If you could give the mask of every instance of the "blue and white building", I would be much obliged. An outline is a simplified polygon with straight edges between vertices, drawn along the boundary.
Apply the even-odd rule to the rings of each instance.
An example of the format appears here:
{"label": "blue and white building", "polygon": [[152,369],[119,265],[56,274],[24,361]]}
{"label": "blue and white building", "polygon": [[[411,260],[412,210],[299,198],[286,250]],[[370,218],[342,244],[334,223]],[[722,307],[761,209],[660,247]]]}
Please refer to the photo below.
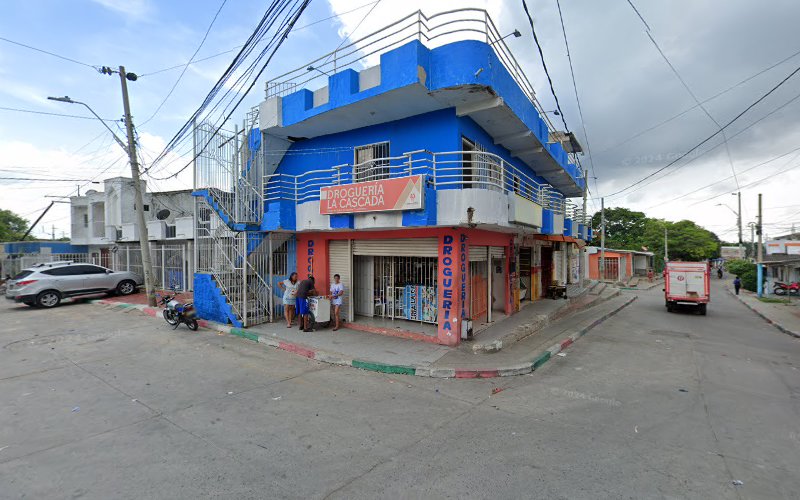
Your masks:
{"label": "blue and white building", "polygon": [[567,286],[581,282],[580,249],[591,235],[583,212],[569,199],[583,197],[586,179],[576,160],[581,147],[572,135],[555,128],[538,102],[534,90],[486,11],[465,9],[429,16],[418,12],[267,83],[266,98],[232,133],[217,133],[201,123],[195,131],[199,157],[195,167],[195,195],[197,203],[195,302],[202,317],[245,326],[269,320],[281,311],[275,285],[291,271],[316,277],[319,290],[327,290],[332,274],[340,274],[346,288],[345,315],[349,321],[379,330],[388,321],[402,325],[405,335],[452,346],[481,326],[518,311],[525,301],[539,299],[550,285]]}

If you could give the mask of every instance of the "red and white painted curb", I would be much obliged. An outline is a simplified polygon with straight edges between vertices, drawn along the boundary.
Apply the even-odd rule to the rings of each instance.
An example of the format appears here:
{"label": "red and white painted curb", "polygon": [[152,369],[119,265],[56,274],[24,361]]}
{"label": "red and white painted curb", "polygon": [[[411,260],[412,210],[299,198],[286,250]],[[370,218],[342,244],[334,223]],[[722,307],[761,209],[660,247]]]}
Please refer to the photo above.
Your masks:
{"label": "red and white painted curb", "polygon": [[[529,374],[539,368],[552,357],[564,350],[589,331],[616,314],[636,300],[638,296],[632,295],[620,305],[537,355],[530,361],[520,364],[501,367],[481,369],[469,368],[425,367],[397,365],[348,358],[338,353],[333,353],[317,350],[304,345],[288,342],[278,338],[254,334],[244,329],[205,320],[198,320],[200,327],[241,337],[306,358],[330,364],[353,367],[371,371],[394,374],[401,374],[439,378],[460,378],[469,379],[502,377]],[[115,306],[119,309],[136,309],[151,317],[159,317],[158,309],[138,304],[129,304],[105,300],[96,300],[92,303]]]}

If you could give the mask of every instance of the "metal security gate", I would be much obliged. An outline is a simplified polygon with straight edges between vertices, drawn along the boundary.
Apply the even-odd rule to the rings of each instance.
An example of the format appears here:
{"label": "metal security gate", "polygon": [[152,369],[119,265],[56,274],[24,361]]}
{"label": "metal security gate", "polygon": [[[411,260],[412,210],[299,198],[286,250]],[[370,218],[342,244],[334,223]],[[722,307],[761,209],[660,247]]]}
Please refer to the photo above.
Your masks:
{"label": "metal security gate", "polygon": [[[150,250],[151,260],[153,267],[154,287],[164,289],[173,288],[179,291],[192,290],[192,266],[190,261],[193,253],[187,244],[170,245],[156,244],[150,243]],[[136,273],[140,276],[144,276],[140,247],[136,245],[119,245],[112,252],[113,268],[118,271],[127,271]]]}
{"label": "metal security gate", "polygon": [[338,273],[345,290],[341,311],[344,321],[353,321],[353,302],[352,275],[351,271],[352,267],[351,240],[334,240],[329,242],[329,268],[330,270],[329,283],[333,285],[334,281],[333,276]]}
{"label": "metal security gate", "polygon": [[615,257],[607,257],[603,260],[604,264],[603,280],[616,281],[619,279],[619,259]]}
{"label": "metal security gate", "polygon": [[438,240],[434,238],[414,238],[403,240],[352,240],[353,260],[353,283],[355,312],[367,316],[406,320],[427,323],[437,323],[438,297],[436,291],[438,275]]}

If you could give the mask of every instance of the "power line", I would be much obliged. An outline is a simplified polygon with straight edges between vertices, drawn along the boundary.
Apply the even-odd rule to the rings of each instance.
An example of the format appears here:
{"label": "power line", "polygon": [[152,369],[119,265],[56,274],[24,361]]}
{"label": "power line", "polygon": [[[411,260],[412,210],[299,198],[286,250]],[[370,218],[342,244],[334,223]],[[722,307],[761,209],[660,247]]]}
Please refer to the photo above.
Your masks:
{"label": "power line", "polygon": [[162,108],[167,101],[171,96],[192,62],[203,46],[209,34],[221,11],[228,0],[223,0],[212,19],[200,43],[188,61],[184,66],[179,76],[165,97],[150,117],[140,124],[139,127],[143,126],[154,118]]}
{"label": "power line", "polygon": [[[150,72],[139,75],[139,77],[151,76],[156,74],[181,68],[193,62],[196,63],[203,62],[233,52],[242,48],[244,46],[240,45],[228,50],[221,52],[195,60]],[[358,11],[381,0],[376,0],[364,4],[342,13],[330,16],[324,18],[299,27],[294,28],[292,32],[296,32],[331,19],[343,16]]]}
{"label": "power line", "polygon": [[[725,94],[784,63],[792,59],[800,54],[800,50],[788,56],[729,87],[701,101],[703,105]],[[621,141],[598,152],[597,154],[600,155],[627,143],[678,118],[696,109],[699,105],[695,105],[656,124],[638,132]]]}
{"label": "power line", "polygon": [[[769,175],[756,180],[750,183],[744,185],[743,187],[751,187],[755,185],[759,184],[775,176],[780,174],[785,173],[796,168],[800,167],[800,163],[799,163],[792,166]],[[725,195],[729,192],[724,192],[726,193],[719,194],[694,203],[689,206],[692,206],[707,202]]]}
{"label": "power line", "polygon": [[19,46],[35,51],[42,53],[70,62],[91,68],[96,70],[100,67],[86,63],[64,56],[42,49],[31,46],[23,43],[8,39],[9,38],[0,37],[0,40]]}
{"label": "power line", "polygon": [[627,0],[629,4],[645,26],[646,30],[646,34],[660,55],[687,92],[706,115],[717,127],[722,134],[724,141],[729,162],[737,188],[739,188],[739,184],[731,155],[727,137],[718,121],[713,117],[691,89],[685,80],[680,74],[661,48],[655,38],[652,34],[649,26],[631,0]]}
{"label": "power line", "polygon": [[[658,206],[662,206],[666,204],[671,203],[680,199],[718,184],[720,184],[732,178],[732,175],[723,179],[713,182],[702,187],[676,197],[667,201],[646,208],[645,210],[649,210]],[[754,165],[740,172],[742,174],[776,160],[785,156],[787,156],[800,150],[800,146],[790,151]],[[800,153],[799,153],[794,157],[787,161],[785,165],[795,160]]]}
{"label": "power line", "polygon": [[[693,162],[717,148],[724,143],[720,143],[706,150],[689,160],[685,163],[676,167],[672,171],[665,174],[661,177],[654,179],[647,183],[639,186],[629,192],[629,194],[667,177],[675,173],[679,170],[689,165]],[[735,138],[754,126],[787,106],[800,99],[800,94],[797,95],[761,117],[757,119],[734,134],[728,140]],[[726,181],[733,176],[725,178]]]}
{"label": "power line", "polygon": [[[215,98],[245,59],[266,36],[276,23],[279,17],[284,16],[274,31],[271,39],[244,71],[228,89],[207,114],[211,115],[226,99],[234,91],[240,95],[238,100],[234,97],[223,109],[214,133],[189,162],[176,172],[165,177],[154,179],[161,180],[175,177],[191,165],[194,160],[203,152],[215,135],[230,118],[253,87],[291,31],[294,24],[307,6],[310,0],[299,2],[281,2],[276,0],[265,13],[256,28],[240,51],[198,108],[164,148],[145,173],[151,169],[188,137],[188,131]],[[255,75],[247,86],[247,79],[254,73]],[[256,71],[259,64],[262,66]],[[288,12],[284,14],[288,7]],[[265,63],[261,63],[266,58]]]}
{"label": "power line", "polygon": [[[92,120],[98,119],[92,116],[87,116],[67,114],[24,109],[19,108],[5,107],[0,106],[0,110],[18,112],[33,114],[53,116],[66,117],[72,118]],[[119,120],[103,118],[102,121],[114,122]]]}
{"label": "power line", "polygon": [[527,6],[526,0],[522,0],[522,4],[530,25],[534,40],[538,49],[544,71],[547,77],[551,91],[555,101],[556,107],[558,110],[566,132],[569,132],[569,128],[565,120],[563,111],[561,109],[554,87],[553,83],[546,65],[544,55],[535,30],[533,20]]}
{"label": "power line", "polygon": [[706,138],[671,162],[623,189],[609,195],[612,196],[619,194],[641,183],[673,165],[704,144],[719,134],[751,109],[757,105],[781,86],[787,81],[800,71],[800,65],[766,93],[759,98],[737,115],[729,121],[717,131]]}
{"label": "power line", "polygon": [[324,65],[330,58],[334,54],[339,50],[343,45],[358,29],[361,25],[374,10],[377,7],[381,0],[377,0],[371,8],[365,15],[358,23],[352,31],[346,36],[343,39],[337,47],[326,58],[320,65]]}
{"label": "power line", "polygon": [[[560,0],[556,0],[563,35],[568,59],[571,77],[576,99],[577,107],[586,144],[587,154],[589,158],[590,166],[592,171],[592,175],[595,181],[595,188],[598,192],[599,197],[599,190],[597,180],[597,176],[595,170],[590,146],[581,104],[578,91],[567,37],[565,27],[565,25],[560,4]],[[587,183],[587,192],[588,190],[588,179],[584,179]]]}
{"label": "power line", "polygon": [[89,179],[73,179],[51,178],[36,178],[14,177],[0,177],[0,179],[5,180],[30,181],[58,182],[87,182],[92,181]]}

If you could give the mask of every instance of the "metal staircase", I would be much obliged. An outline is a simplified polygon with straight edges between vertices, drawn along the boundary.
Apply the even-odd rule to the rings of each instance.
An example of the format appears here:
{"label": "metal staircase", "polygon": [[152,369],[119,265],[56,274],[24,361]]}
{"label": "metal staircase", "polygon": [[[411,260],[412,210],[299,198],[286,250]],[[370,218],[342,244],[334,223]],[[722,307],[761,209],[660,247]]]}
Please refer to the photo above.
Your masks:
{"label": "metal staircase", "polygon": [[[194,178],[194,193],[196,204],[196,259],[198,272],[211,275],[213,282],[225,301],[225,314],[229,322],[237,326],[246,327],[272,320],[273,302],[273,289],[266,276],[271,276],[271,237],[260,230],[264,204],[262,184],[264,158],[256,113],[251,112],[242,129],[237,128],[230,134],[204,123],[195,127],[194,138],[197,149]],[[265,242],[269,242],[269,251],[264,251]]]}

